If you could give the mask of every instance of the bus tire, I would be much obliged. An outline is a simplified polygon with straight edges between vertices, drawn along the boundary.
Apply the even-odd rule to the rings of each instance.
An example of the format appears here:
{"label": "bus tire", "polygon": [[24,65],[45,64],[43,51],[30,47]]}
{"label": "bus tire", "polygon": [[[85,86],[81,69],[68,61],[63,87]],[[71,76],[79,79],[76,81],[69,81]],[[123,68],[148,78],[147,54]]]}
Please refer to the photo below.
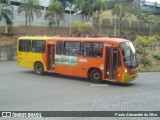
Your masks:
{"label": "bus tire", "polygon": [[38,62],[36,64],[35,62],[34,69],[35,73],[39,75],[42,75],[44,72],[44,68],[42,63]]}
{"label": "bus tire", "polygon": [[102,82],[102,75],[101,71],[97,69],[94,69],[90,71],[89,75],[89,79],[91,82],[98,83]]}

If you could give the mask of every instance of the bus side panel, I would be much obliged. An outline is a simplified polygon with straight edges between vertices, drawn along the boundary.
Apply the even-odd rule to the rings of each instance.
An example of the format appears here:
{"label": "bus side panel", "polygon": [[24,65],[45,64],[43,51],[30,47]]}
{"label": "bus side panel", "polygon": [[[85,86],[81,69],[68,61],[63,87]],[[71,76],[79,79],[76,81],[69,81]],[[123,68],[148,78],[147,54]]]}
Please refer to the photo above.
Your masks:
{"label": "bus side panel", "polygon": [[44,67],[44,71],[47,71],[47,53],[46,55],[47,51],[46,53],[42,54],[42,62]]}
{"label": "bus side panel", "polygon": [[42,53],[30,53],[30,59],[29,57],[30,61],[29,60],[31,69],[35,70],[34,69],[34,64],[37,62],[41,62],[43,65],[44,66],[43,58]]}
{"label": "bus side panel", "polygon": [[[88,76],[88,71],[90,68],[94,68],[99,69],[102,73],[103,76],[104,69],[104,67],[103,60],[100,58],[96,59],[98,58],[92,58],[80,57],[78,58],[77,59],[77,64],[73,66],[72,64],[72,66],[66,63],[67,64],[56,64],[55,67],[55,72],[58,73],[68,75],[82,77],[87,78]],[[105,77],[101,77],[103,78]]]}
{"label": "bus side panel", "polygon": [[105,77],[103,76],[104,70],[104,62],[102,58],[97,58],[99,57],[94,58],[80,57],[79,60],[79,65],[78,63],[79,69],[79,71],[83,76],[88,77],[88,70],[91,69],[99,69],[102,73],[102,79]]}
{"label": "bus side panel", "polygon": [[78,66],[74,66],[60,65],[55,65],[55,72],[61,74],[73,76],[86,77],[86,76],[81,73],[80,74],[79,67]]}
{"label": "bus side panel", "polygon": [[23,52],[18,52],[18,65],[25,68],[34,69],[34,66],[35,62],[42,62],[43,64],[42,55],[41,53],[33,53],[27,52],[29,53],[25,52],[27,53]]}
{"label": "bus side panel", "polygon": [[17,61],[18,61],[18,65],[21,67],[32,69],[32,64],[30,58],[31,55],[30,54],[32,53],[28,52],[18,52],[18,56]]}
{"label": "bus side panel", "polygon": [[79,62],[78,61],[78,57],[76,56],[72,56],[60,55],[56,55],[55,58],[55,70],[54,72],[61,74],[69,75],[73,76],[77,76],[86,77],[86,73],[85,76],[80,70]]}

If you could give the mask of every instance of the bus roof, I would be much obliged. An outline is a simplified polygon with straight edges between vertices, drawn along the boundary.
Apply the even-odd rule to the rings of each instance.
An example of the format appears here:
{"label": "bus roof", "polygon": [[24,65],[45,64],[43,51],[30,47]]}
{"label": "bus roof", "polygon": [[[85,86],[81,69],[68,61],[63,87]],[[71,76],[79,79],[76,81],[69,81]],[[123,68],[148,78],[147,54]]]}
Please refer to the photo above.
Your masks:
{"label": "bus roof", "polygon": [[54,40],[58,41],[56,40],[60,41],[58,40],[71,41],[77,41],[92,42],[103,42],[105,45],[105,43],[108,44],[113,44],[113,46],[116,45],[114,46],[119,46],[119,43],[124,42],[130,41],[122,38],[116,38],[102,37],[97,37],[93,38],[89,37],[91,38],[85,37],[86,38],[82,37],[52,37],[47,40],[51,41]]}
{"label": "bus roof", "polygon": [[44,36],[22,36],[24,37],[20,37],[17,39],[29,40],[27,39],[36,40],[47,40],[52,37]]}
{"label": "bus roof", "polygon": [[92,37],[94,38],[88,37],[68,37],[52,36],[53,37],[45,36],[22,36],[24,37],[20,37],[17,39],[29,40],[27,39],[36,40],[45,40],[54,41],[52,40],[57,41],[62,41],[60,40],[67,41],[77,41],[92,42],[101,42],[112,45],[113,46],[119,46],[119,43],[123,42],[127,42],[128,40],[122,38],[118,38],[102,37]]}

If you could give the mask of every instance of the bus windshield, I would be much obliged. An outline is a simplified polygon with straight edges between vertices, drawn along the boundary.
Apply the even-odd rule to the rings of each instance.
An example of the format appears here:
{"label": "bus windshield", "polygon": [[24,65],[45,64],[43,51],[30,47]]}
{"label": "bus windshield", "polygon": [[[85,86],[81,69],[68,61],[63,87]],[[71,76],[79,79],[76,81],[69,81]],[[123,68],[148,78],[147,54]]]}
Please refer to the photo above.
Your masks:
{"label": "bus windshield", "polygon": [[124,42],[120,43],[120,47],[121,47],[124,60],[124,63],[127,67],[132,68],[138,67],[138,64],[136,56],[136,51],[132,43],[133,42],[128,41],[130,42]]}

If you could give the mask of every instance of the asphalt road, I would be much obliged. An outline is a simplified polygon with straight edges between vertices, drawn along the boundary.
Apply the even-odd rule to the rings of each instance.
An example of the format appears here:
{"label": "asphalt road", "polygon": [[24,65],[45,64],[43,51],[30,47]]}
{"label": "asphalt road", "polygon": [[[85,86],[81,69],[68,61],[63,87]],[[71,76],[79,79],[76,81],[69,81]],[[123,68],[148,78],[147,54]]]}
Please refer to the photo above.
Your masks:
{"label": "asphalt road", "polygon": [[[0,62],[0,111],[147,111],[160,111],[160,73],[156,72],[150,73],[140,73],[138,78],[134,81],[128,84],[123,85],[109,82],[106,82],[102,84],[98,84],[89,82],[84,79],[80,78],[70,77],[54,74],[48,74],[41,76],[36,75],[33,71],[26,69],[21,68],[16,65],[16,62]],[[97,118],[82,118],[91,120]],[[116,120],[120,120],[122,118],[111,118]],[[134,118],[134,120],[144,119],[142,118]],[[131,118],[123,118],[126,120],[133,119]],[[145,120],[150,120],[151,118],[145,118]],[[160,118],[152,118],[154,120]],[[55,118],[58,119],[65,119],[63,118]],[[68,118],[69,120],[75,118]],[[105,117],[100,119],[106,119]]]}

